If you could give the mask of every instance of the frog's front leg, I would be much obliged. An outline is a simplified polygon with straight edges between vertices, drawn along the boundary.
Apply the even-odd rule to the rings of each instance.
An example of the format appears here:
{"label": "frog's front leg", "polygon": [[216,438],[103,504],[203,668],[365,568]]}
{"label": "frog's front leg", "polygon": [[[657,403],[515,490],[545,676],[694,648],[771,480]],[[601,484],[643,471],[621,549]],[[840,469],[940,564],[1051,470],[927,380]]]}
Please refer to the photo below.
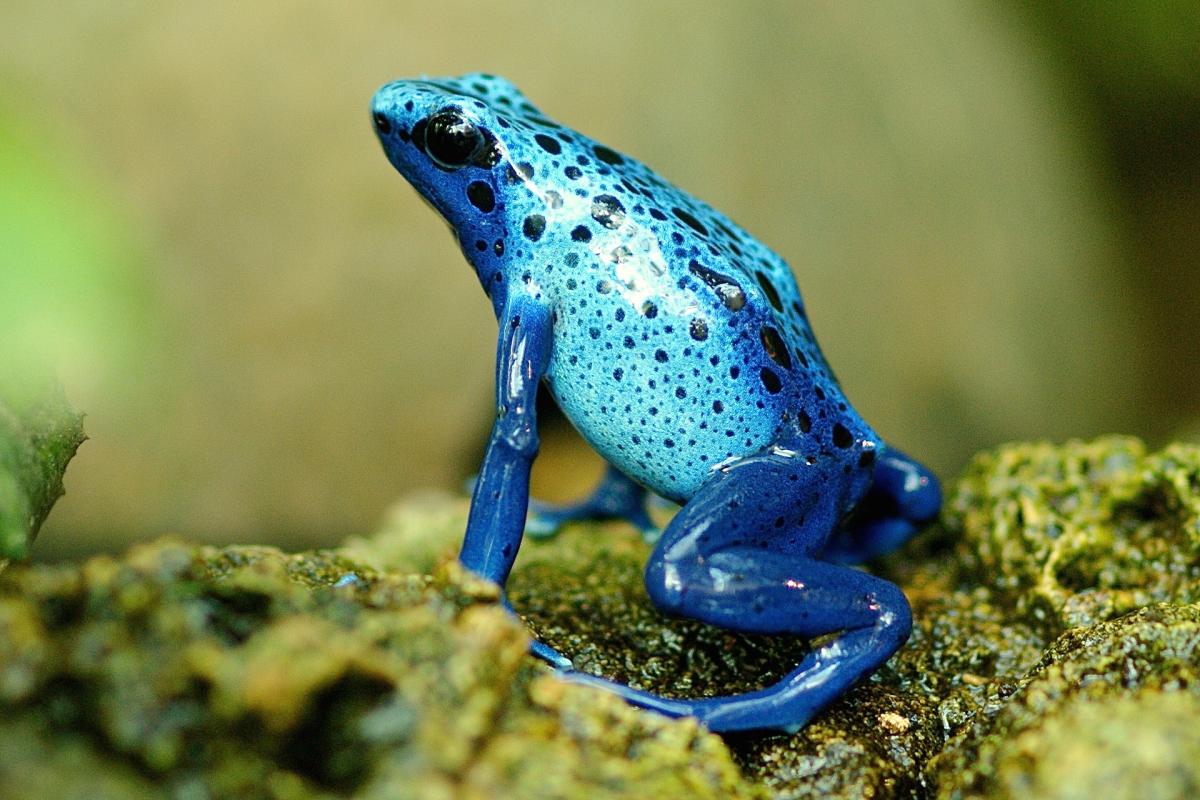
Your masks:
{"label": "frog's front leg", "polygon": [[573,521],[592,520],[623,519],[637,527],[647,541],[656,541],[660,532],[646,511],[647,490],[609,464],[604,477],[588,498],[581,502],[560,506],[531,501],[529,517],[526,526],[526,533],[533,538],[552,538],[566,524]]}
{"label": "frog's front leg", "polygon": [[925,467],[900,451],[886,446],[876,461],[871,488],[845,526],[829,543],[823,555],[824,559],[838,563],[854,564],[861,563],[895,550],[936,517],[941,505],[942,495],[938,479]]}
{"label": "frog's front leg", "polygon": [[[523,295],[512,299],[500,316],[496,368],[496,417],[480,471],[474,488],[460,560],[470,570],[504,587],[517,555],[522,538],[529,497],[529,474],[539,446],[535,405],[537,388],[549,362],[552,343],[552,311],[540,302]],[[533,653],[560,668],[569,668],[572,662],[536,640],[531,647]]]}
{"label": "frog's front leg", "polygon": [[551,309],[525,295],[519,295],[506,305],[500,316],[496,366],[496,416],[481,468],[474,488],[460,560],[468,569],[504,587],[521,543],[529,497],[529,474],[539,446],[535,404],[537,388],[549,362],[552,340]]}

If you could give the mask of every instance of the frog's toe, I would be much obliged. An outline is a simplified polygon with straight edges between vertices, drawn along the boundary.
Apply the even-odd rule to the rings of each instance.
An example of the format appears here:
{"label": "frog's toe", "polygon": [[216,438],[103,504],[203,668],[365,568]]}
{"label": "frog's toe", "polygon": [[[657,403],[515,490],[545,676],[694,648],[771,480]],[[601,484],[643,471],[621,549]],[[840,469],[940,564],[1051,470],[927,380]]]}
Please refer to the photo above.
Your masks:
{"label": "frog's toe", "polygon": [[545,661],[556,669],[569,672],[573,669],[573,661],[548,645],[536,639],[531,642],[530,650],[531,654]]}
{"label": "frog's toe", "polygon": [[661,537],[663,532],[661,527],[656,525],[644,509],[638,509],[635,513],[629,514],[624,518],[638,529],[644,542],[651,545],[655,544]]}
{"label": "frog's toe", "polygon": [[545,503],[531,499],[527,516],[525,532],[532,539],[549,539],[555,537],[568,522],[591,518],[590,509],[586,507],[586,503],[559,506]]}
{"label": "frog's toe", "polygon": [[654,523],[642,504],[629,504],[622,507],[614,507],[599,503],[593,498],[582,502],[564,505],[555,505],[534,500],[530,501],[526,524],[526,533],[533,539],[546,539],[554,537],[569,523],[583,521],[598,521],[616,519],[625,520],[638,529],[647,543],[654,543],[661,534],[661,529]]}
{"label": "frog's toe", "polygon": [[560,678],[569,682],[601,689],[618,695],[629,704],[654,711],[672,717],[696,715],[695,703],[691,701],[670,699],[639,690],[611,680],[583,672],[567,672],[560,675]]}

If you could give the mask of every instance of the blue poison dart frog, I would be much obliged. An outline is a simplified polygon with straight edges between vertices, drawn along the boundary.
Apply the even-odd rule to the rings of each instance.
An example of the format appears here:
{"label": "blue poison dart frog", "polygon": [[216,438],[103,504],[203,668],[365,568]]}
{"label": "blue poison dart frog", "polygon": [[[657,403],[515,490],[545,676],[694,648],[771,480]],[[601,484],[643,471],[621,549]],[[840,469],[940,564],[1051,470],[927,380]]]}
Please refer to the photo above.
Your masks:
{"label": "blue poison dart frog", "polygon": [[400,81],[384,85],[373,98],[373,125],[390,162],[449,223],[498,317],[495,423],[475,485],[460,559],[467,568],[504,587],[525,532],[531,465],[539,447],[534,400],[541,382],[582,435],[610,465],[590,500],[533,514],[543,528],[582,518],[623,517],[648,530],[645,502],[649,491],[683,505],[656,543],[643,575],[649,596],[661,611],[748,633],[818,637],[835,632],[778,683],[748,694],[698,699],[668,699],[572,669],[570,660],[539,641],[532,650],[572,681],[611,689],[632,704],[673,716],[695,716],[711,730],[798,729],[845,690],[885,662],[909,637],[912,612],[897,586],[848,566],[896,548],[938,513],[940,486],[929,470],[883,442],[847,401],[815,339],[788,264],[724,215],[667,182],[645,165],[547,118],[508,81],[488,74]]}

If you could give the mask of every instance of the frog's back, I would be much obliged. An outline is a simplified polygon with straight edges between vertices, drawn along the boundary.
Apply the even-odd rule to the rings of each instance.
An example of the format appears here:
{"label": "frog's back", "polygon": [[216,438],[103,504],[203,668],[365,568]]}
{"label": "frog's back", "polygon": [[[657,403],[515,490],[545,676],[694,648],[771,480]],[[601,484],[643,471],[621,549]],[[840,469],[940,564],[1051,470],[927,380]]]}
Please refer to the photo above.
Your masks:
{"label": "frog's back", "polygon": [[485,285],[501,280],[509,291],[535,291],[547,295],[555,307],[554,350],[546,379],[558,403],[587,440],[611,463],[660,494],[678,499],[690,497],[716,465],[777,445],[812,459],[837,455],[875,436],[846,401],[815,340],[793,275],[784,260],[714,208],[665,181],[648,167],[544,116],[507,81],[482,74],[428,82],[431,87],[482,102],[496,114],[500,159],[483,206],[468,197],[484,217],[476,232],[458,235]]}

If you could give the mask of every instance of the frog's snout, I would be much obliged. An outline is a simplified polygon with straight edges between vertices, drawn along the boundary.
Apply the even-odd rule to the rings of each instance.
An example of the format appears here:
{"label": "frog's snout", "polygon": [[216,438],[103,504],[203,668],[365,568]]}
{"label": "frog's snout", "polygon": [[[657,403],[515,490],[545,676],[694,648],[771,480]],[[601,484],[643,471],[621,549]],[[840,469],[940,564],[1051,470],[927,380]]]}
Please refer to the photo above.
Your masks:
{"label": "frog's snout", "polygon": [[421,94],[411,81],[393,81],[382,86],[374,94],[371,101],[371,115],[375,130],[382,140],[395,134],[401,137],[412,128],[422,111],[416,106]]}

